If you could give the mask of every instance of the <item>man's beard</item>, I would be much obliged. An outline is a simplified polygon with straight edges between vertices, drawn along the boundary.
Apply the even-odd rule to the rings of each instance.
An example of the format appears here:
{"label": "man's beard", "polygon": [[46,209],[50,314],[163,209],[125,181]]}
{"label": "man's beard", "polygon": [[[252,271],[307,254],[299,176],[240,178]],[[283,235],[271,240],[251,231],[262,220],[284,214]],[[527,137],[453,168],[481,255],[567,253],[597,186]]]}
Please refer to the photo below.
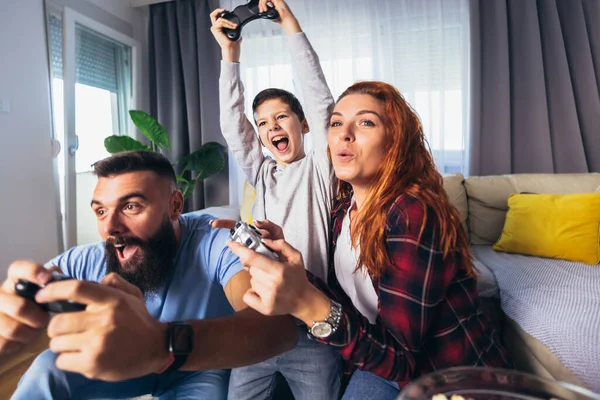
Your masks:
{"label": "man's beard", "polygon": [[[132,236],[117,236],[106,241],[105,250],[107,261],[107,273],[115,272],[132,284],[138,287],[144,295],[156,294],[159,288],[170,279],[173,273],[173,262],[177,249],[177,241],[175,233],[170,221],[166,218],[156,234],[146,241]],[[122,266],[118,256],[118,251],[115,247],[114,243],[139,246],[136,253]]]}

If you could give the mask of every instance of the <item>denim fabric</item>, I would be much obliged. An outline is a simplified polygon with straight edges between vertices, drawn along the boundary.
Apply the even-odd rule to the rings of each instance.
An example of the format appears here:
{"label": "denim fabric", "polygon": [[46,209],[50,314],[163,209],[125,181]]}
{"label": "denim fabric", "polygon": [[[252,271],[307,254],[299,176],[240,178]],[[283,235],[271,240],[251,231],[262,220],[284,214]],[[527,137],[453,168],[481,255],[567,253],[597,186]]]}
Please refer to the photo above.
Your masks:
{"label": "denim fabric", "polygon": [[362,371],[357,369],[352,375],[342,398],[342,400],[362,400],[366,399],[389,400],[393,400],[397,398],[400,392],[398,386],[395,382],[391,382],[377,376],[369,372]]}
{"label": "denim fabric", "polygon": [[150,394],[162,400],[226,399],[229,374],[229,370],[202,371],[196,372],[176,372],[158,375],[152,374],[138,378],[120,382],[105,382],[98,380],[90,380],[79,374],[62,371],[55,366],[56,354],[47,349],[35,359],[32,365],[21,379],[17,389],[11,398],[13,400],[40,400],[93,399],[120,399]]}
{"label": "denim fabric", "polygon": [[272,398],[276,382],[275,373],[280,372],[285,378],[296,400],[326,400],[339,399],[342,370],[341,357],[334,348],[314,341],[307,337],[307,327],[301,324],[298,328],[298,345],[292,350],[255,365],[233,369],[231,375],[228,399],[233,400],[260,400]]}

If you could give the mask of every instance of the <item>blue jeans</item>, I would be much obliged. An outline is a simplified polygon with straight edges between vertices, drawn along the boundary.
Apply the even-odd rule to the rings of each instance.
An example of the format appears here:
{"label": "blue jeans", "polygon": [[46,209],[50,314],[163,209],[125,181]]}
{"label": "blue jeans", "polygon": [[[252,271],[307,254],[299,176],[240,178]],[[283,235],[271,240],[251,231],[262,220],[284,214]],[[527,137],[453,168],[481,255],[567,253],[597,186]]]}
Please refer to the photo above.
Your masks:
{"label": "blue jeans", "polygon": [[55,366],[56,354],[47,349],[37,357],[21,379],[17,389],[11,399],[16,400],[47,400],[80,399],[120,399],[150,394],[162,400],[181,399],[226,399],[229,375],[229,370],[202,371],[196,372],[175,372],[167,374],[151,374],[138,378],[120,382],[106,382],[98,380],[90,380],[79,374],[62,371]]}
{"label": "blue jeans", "polygon": [[389,400],[393,400],[397,398],[400,392],[398,385],[394,382],[388,381],[369,372],[363,371],[357,369],[352,375],[342,398],[342,400],[361,400],[366,399]]}
{"label": "blue jeans", "polygon": [[307,337],[307,327],[301,324],[298,328],[298,344],[294,349],[260,363],[250,366],[233,369],[231,373],[228,398],[232,400],[262,400],[272,398],[275,381],[275,373],[279,371],[285,377],[294,396],[295,400],[339,400],[342,369],[341,358],[339,354],[333,347],[316,342]]}

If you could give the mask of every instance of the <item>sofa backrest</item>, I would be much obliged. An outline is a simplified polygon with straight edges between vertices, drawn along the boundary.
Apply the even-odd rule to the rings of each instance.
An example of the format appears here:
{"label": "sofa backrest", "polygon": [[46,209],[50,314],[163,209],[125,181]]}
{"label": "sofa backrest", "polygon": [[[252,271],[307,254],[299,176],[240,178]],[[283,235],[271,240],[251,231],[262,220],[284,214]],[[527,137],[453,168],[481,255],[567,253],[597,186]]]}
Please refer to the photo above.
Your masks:
{"label": "sofa backrest", "polygon": [[586,173],[582,174],[521,174],[475,177],[470,177],[463,181],[468,203],[468,214],[467,223],[471,244],[493,244],[501,234],[508,209],[507,203],[509,195],[513,193],[536,193],[559,194],[594,192],[600,189],[600,173]]}
{"label": "sofa backrest", "polygon": [[468,227],[467,223],[468,213],[468,208],[466,192],[463,184],[465,179],[463,175],[459,173],[449,175],[443,175],[443,186],[452,204],[456,207],[460,214],[461,223],[468,235]]}
{"label": "sofa backrest", "polygon": [[[600,192],[600,173],[568,174],[523,174],[471,177],[465,179],[462,174],[457,173],[443,176],[443,184],[450,200],[460,213],[461,223],[469,236],[471,244],[493,244],[501,234],[508,209],[507,203],[509,195],[513,193],[545,193],[550,194],[571,193]],[[244,191],[244,199],[248,200],[247,212],[242,212],[241,218],[245,221],[251,222],[251,210],[255,194],[252,187],[248,184]]]}

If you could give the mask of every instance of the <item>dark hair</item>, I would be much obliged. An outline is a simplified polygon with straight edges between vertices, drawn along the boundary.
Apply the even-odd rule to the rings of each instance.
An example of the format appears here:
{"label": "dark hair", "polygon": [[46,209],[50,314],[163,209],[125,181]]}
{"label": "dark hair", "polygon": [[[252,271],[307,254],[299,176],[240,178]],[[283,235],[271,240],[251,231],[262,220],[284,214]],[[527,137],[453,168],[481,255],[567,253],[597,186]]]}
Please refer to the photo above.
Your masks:
{"label": "dark hair", "polygon": [[290,107],[291,111],[295,113],[298,117],[301,123],[305,119],[305,115],[302,106],[296,96],[289,92],[285,90],[276,88],[270,88],[260,91],[256,96],[253,101],[252,107],[253,115],[255,114],[258,107],[266,101],[274,99],[278,99],[285,103]]}
{"label": "dark hair", "polygon": [[104,178],[127,173],[139,171],[151,171],[155,173],[159,176],[169,180],[176,184],[176,176],[173,168],[169,160],[163,155],[157,152],[149,151],[129,151],[118,153],[97,162],[93,164],[94,170],[94,174],[100,178]]}

